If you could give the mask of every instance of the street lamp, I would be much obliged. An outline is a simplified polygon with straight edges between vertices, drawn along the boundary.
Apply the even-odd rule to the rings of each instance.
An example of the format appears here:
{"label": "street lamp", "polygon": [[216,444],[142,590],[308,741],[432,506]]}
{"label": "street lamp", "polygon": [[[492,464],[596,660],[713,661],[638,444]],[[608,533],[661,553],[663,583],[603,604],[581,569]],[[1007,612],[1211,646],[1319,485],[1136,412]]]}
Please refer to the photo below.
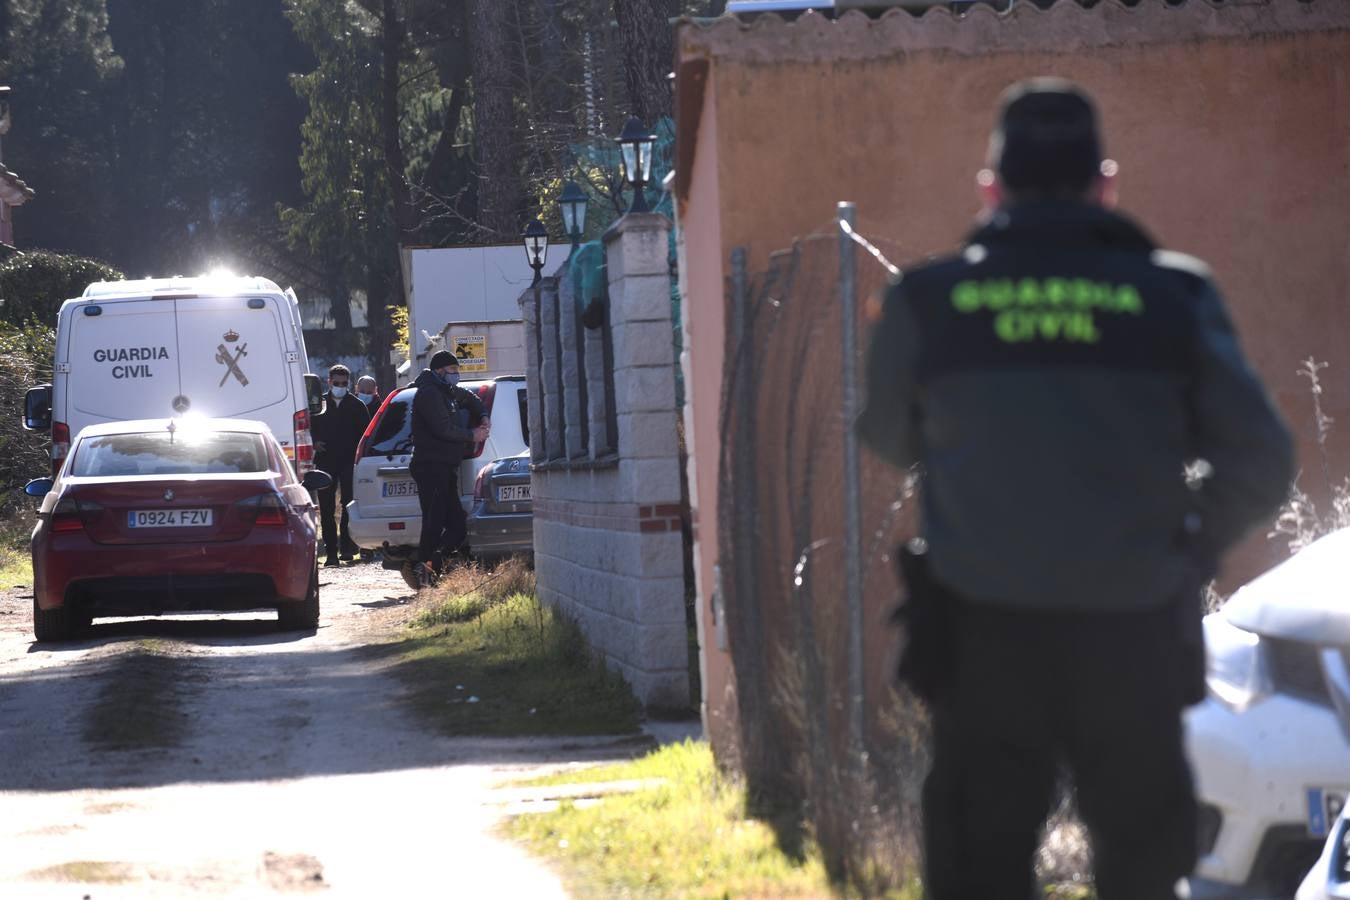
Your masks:
{"label": "street lamp", "polygon": [[625,178],[634,187],[634,195],[628,212],[649,212],[650,208],[647,203],[644,188],[651,176],[652,154],[656,136],[649,131],[636,116],[631,116],[627,121],[617,140],[620,145]]}
{"label": "street lamp", "polygon": [[571,241],[571,247],[574,252],[580,241],[581,236],[584,231],[588,199],[587,193],[573,181],[568,181],[564,186],[559,199],[564,227]]}
{"label": "street lamp", "polygon": [[534,279],[533,284],[537,285],[541,279],[541,273],[545,263],[548,245],[548,234],[546,229],[536,217],[527,226],[522,234],[522,238],[529,266],[534,270]]}

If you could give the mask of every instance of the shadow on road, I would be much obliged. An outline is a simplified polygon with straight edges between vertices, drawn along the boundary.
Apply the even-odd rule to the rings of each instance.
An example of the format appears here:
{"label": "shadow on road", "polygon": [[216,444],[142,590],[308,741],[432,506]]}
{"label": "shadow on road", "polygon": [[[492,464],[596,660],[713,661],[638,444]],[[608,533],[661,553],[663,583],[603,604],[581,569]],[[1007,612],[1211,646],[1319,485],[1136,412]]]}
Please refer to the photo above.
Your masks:
{"label": "shadow on road", "polygon": [[402,658],[403,645],[392,643],[325,648],[303,646],[303,632],[278,632],[272,620],[151,620],[96,622],[87,641],[72,646],[86,648],[152,639],[148,642],[0,677],[0,791],[25,790],[50,791],[170,785],[187,782],[219,783],[390,771],[450,764],[507,764],[627,758],[651,747],[650,737],[445,738],[422,729],[406,711],[398,669],[416,663]]}

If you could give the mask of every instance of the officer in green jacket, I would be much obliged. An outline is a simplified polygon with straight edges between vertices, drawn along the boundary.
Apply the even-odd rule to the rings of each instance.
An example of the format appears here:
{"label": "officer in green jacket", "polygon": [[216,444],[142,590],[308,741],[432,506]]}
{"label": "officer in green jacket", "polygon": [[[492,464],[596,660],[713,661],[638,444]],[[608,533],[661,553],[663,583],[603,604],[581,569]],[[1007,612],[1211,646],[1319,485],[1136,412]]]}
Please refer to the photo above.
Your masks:
{"label": "officer in green jacket", "polygon": [[[961,252],[908,271],[888,290],[867,361],[867,403],[856,427],[865,443],[897,467],[920,465],[926,564],[951,641],[922,680],[934,722],[934,764],[923,791],[927,887],[933,898],[1027,898],[1034,892],[1033,858],[1061,765],[1074,776],[1079,811],[1092,836],[1098,895],[1104,900],[1168,899],[1196,860],[1196,805],[1183,743],[1181,710],[1203,696],[1203,650],[1199,626],[1199,587],[1214,574],[1222,554],[1285,499],[1293,466],[1290,436],[1242,354],[1225,306],[1203,262],[1157,248],[1140,226],[1112,210],[1114,164],[1102,157],[1095,105],[1081,88],[1057,79],[1038,79],[1016,85],[1006,93],[981,182],[987,212]],[[1206,476],[1197,484],[1182,477],[1187,466]]]}

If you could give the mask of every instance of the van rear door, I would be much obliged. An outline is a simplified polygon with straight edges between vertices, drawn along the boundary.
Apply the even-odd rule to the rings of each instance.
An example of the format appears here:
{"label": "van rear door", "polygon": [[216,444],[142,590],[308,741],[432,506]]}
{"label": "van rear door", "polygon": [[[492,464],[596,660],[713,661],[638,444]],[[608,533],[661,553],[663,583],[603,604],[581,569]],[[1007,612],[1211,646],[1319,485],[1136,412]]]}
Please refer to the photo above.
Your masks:
{"label": "van rear door", "polygon": [[57,397],[74,435],[84,425],[94,422],[173,416],[175,399],[179,394],[179,355],[172,300],[140,299],[80,304],[71,309],[64,347],[58,348],[57,362],[68,367],[65,398]]}
{"label": "van rear door", "polygon": [[232,417],[263,420],[280,440],[289,443],[295,410],[305,408],[303,400],[291,401],[290,371],[294,360],[289,357],[283,321],[275,298],[204,297],[177,301],[177,339],[182,359],[181,393],[191,403],[190,410],[214,417]]}

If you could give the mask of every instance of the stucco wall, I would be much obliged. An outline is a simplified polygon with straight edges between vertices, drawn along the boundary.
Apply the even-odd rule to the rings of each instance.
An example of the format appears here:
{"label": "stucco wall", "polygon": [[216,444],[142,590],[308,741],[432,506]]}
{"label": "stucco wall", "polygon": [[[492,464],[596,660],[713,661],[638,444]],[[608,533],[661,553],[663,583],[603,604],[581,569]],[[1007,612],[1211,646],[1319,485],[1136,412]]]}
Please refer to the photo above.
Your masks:
{"label": "stucco wall", "polygon": [[[974,184],[1000,92],[1016,79],[1045,73],[1072,77],[1094,93],[1102,111],[1107,153],[1121,163],[1121,209],[1141,220],[1162,244],[1208,260],[1227,295],[1247,351],[1298,434],[1306,489],[1323,494],[1307,381],[1295,374],[1302,358],[1325,360],[1323,406],[1338,421],[1329,445],[1332,474],[1350,474],[1350,81],[1350,3],[1327,0],[1216,7],[1194,0],[1178,8],[1152,3],[1129,10],[1108,0],[1091,11],[1064,2],[1043,13],[1028,3],[1001,17],[982,8],[959,20],[940,10],[918,19],[896,10],[875,21],[853,13],[833,22],[810,14],[789,25],[766,15],[750,27],[727,18],[712,26],[682,25],[679,50],[681,226],[686,234],[689,420],[696,471],[700,604],[706,617],[717,549],[714,527],[719,435],[718,418],[725,308],[723,277],[732,247],[747,246],[752,270],[765,268],[769,253],[830,226],[836,201],[855,200],[861,233],[886,240],[902,266],[959,243],[978,207]],[[1251,575],[1283,551],[1259,537],[1249,541],[1229,564],[1230,582]],[[710,658],[705,693],[711,707],[724,703],[726,665],[707,626],[702,643]],[[879,635],[868,653],[884,653]]]}

